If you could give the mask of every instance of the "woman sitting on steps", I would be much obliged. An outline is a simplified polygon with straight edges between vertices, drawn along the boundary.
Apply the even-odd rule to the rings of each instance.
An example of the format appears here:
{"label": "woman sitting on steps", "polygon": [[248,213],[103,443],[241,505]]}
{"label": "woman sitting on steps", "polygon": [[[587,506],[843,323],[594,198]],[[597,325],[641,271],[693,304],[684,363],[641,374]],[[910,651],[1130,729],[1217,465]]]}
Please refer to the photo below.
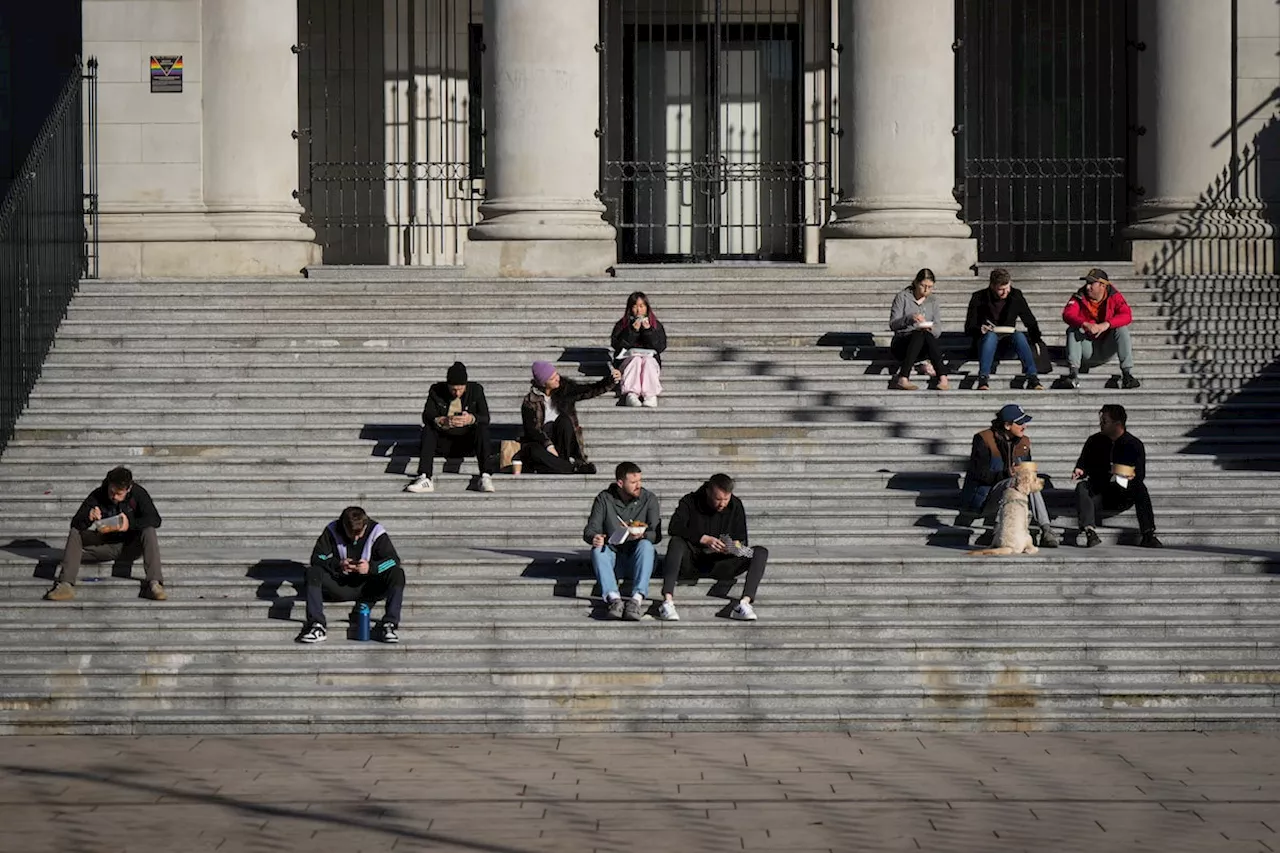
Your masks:
{"label": "woman sitting on steps", "polygon": [[666,330],[651,309],[648,297],[643,292],[637,291],[629,295],[623,317],[615,324],[611,337],[612,357],[616,360],[622,376],[620,388],[625,404],[634,407],[643,405],[652,408],[657,406],[657,398],[663,391],[660,380],[661,354],[667,347]]}
{"label": "woman sitting on steps", "polygon": [[916,275],[911,285],[898,293],[891,306],[889,327],[894,333],[891,343],[891,353],[899,365],[897,375],[889,381],[889,389],[912,391],[919,387],[909,380],[913,367],[920,364],[938,390],[950,389],[945,362],[938,340],[941,332],[939,303],[934,295],[935,277],[932,270],[923,267]]}

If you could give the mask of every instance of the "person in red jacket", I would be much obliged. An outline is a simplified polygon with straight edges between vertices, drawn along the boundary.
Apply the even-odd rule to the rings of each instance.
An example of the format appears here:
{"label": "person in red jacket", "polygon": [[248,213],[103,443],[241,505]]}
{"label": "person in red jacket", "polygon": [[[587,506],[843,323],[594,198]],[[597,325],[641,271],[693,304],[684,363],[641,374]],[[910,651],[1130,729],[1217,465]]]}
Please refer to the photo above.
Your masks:
{"label": "person in red jacket", "polygon": [[1067,326],[1066,344],[1069,372],[1061,381],[1064,387],[1079,388],[1078,374],[1080,370],[1101,364],[1113,357],[1118,357],[1122,375],[1121,388],[1138,389],[1142,383],[1132,374],[1133,352],[1129,327],[1132,322],[1132,311],[1122,294],[1111,284],[1105,270],[1093,267],[1082,279],[1085,283],[1068,301],[1061,315]]}

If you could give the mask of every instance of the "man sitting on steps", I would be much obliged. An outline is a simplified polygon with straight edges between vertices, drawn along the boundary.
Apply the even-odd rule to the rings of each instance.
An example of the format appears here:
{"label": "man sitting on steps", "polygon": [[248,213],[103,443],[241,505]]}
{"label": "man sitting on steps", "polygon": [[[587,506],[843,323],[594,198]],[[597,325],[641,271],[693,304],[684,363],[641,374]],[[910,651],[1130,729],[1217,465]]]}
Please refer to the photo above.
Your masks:
{"label": "man sitting on steps", "polygon": [[1085,442],[1072,475],[1072,480],[1077,481],[1076,496],[1079,526],[1085,538],[1085,547],[1093,547],[1101,543],[1095,525],[1099,511],[1121,512],[1135,506],[1141,534],[1140,547],[1161,548],[1162,542],[1157,538],[1153,507],[1145,482],[1145,448],[1142,442],[1127,431],[1127,413],[1122,405],[1109,404],[1102,407],[1099,413],[1099,430]]}
{"label": "man sitting on steps", "polygon": [[90,562],[123,561],[132,564],[140,555],[143,559],[146,583],[141,596],[156,601],[166,601],[157,532],[162,520],[148,492],[134,480],[129,468],[117,467],[108,472],[101,485],[88,495],[72,519],[63,557],[61,572],[55,585],[43,596],[46,601],[67,601],[73,598],[82,559],[87,557]]}
{"label": "man sitting on steps", "polygon": [[406,576],[395,548],[382,525],[369,518],[361,506],[346,507],[338,519],[328,524],[317,539],[306,574],[306,623],[296,642],[309,644],[326,641],[327,637],[324,601],[355,602],[371,606],[380,600],[386,599],[385,617],[372,632],[372,638],[385,643],[397,643]]}
{"label": "man sitting on steps", "polygon": [[[591,547],[591,561],[609,617],[635,621],[641,620],[656,557],[654,545],[661,540],[659,498],[642,486],[642,471],[634,462],[622,462],[615,468],[615,482],[595,497],[582,537]],[[619,562],[631,581],[631,597],[624,602],[620,596],[616,574]]]}
{"label": "man sitting on steps", "polygon": [[1082,279],[1085,283],[1068,301],[1061,315],[1067,326],[1066,344],[1069,373],[1058,382],[1062,388],[1079,388],[1079,371],[1104,363],[1112,357],[1117,357],[1121,371],[1121,388],[1136,389],[1142,385],[1132,372],[1134,360],[1130,330],[1132,311],[1124,297],[1110,282],[1105,270],[1093,267]]}
{"label": "man sitting on steps", "polygon": [[492,449],[489,437],[490,414],[483,386],[469,381],[466,366],[461,362],[455,362],[447,371],[446,380],[431,385],[424,408],[417,477],[404,488],[407,493],[428,493],[434,491],[432,477],[435,455],[451,458],[470,454],[476,457],[480,473],[478,487],[481,492],[495,492],[491,477]]}
{"label": "man sitting on steps", "polygon": [[748,547],[747,517],[742,503],[733,493],[734,481],[728,474],[720,473],[713,476],[697,490],[686,495],[681,499],[668,528],[670,539],[664,563],[663,601],[658,612],[658,619],[673,621],[680,619],[674,604],[674,593],[677,580],[682,572],[708,571],[718,583],[730,581],[739,574],[746,573],[742,596],[730,613],[732,619],[754,621],[758,618],[752,606],[767,563],[768,551],[764,546]]}

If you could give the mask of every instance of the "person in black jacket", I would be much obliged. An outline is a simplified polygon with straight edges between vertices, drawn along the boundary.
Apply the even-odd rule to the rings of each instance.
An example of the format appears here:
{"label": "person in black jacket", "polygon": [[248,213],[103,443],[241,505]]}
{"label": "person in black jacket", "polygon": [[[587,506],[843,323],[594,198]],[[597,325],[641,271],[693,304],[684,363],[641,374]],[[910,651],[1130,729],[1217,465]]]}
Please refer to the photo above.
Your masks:
{"label": "person in black jacket", "polygon": [[641,291],[630,293],[624,314],[615,325],[611,335],[612,354],[621,372],[620,391],[627,406],[657,407],[657,398],[663,391],[660,380],[661,355],[668,345],[665,328],[652,310],[648,297]]}
{"label": "person in black jacket", "polygon": [[596,474],[596,467],[588,461],[583,431],[576,412],[576,402],[596,397],[614,388],[621,377],[619,371],[610,367],[610,373],[594,384],[581,383],[560,376],[554,364],[544,361],[533,362],[531,388],[522,402],[522,418],[521,457],[533,473],[568,474]]}
{"label": "person in black jacket", "polygon": [[749,547],[746,516],[742,501],[733,495],[734,481],[728,474],[717,473],[697,490],[685,495],[680,501],[668,527],[669,544],[664,563],[663,601],[658,612],[658,619],[673,621],[680,619],[674,604],[674,589],[681,572],[706,571],[718,579],[729,579],[746,572],[743,593],[730,615],[733,619],[755,621],[757,617],[753,607],[759,584],[765,571],[769,551],[763,546]]}
{"label": "person in black jacket", "polygon": [[1121,512],[1136,506],[1141,536],[1139,544],[1143,547],[1158,548],[1163,546],[1156,534],[1156,525],[1151,498],[1145,483],[1145,448],[1142,442],[1127,431],[1127,412],[1122,405],[1110,404],[1102,407],[1099,413],[1099,432],[1091,435],[1080,452],[1071,480],[1077,481],[1076,496],[1079,526],[1085,537],[1085,547],[1097,546],[1101,540],[1094,528],[1099,511]]}
{"label": "person in black jacket", "polygon": [[[979,358],[979,375],[975,390],[989,390],[989,378],[997,359],[1007,357],[1014,351],[1020,360],[1026,379],[1026,388],[1030,390],[1043,390],[1038,374],[1033,346],[1043,342],[1041,330],[1022,292],[1011,285],[1011,276],[1006,269],[996,268],[989,275],[989,286],[975,292],[970,299],[965,319],[965,333],[971,339],[970,358]],[[1015,323],[1020,320],[1027,331],[1014,329]]]}
{"label": "person in black jacket", "polygon": [[55,584],[44,596],[44,600],[65,601],[73,599],[82,560],[131,564],[142,556],[146,580],[142,592],[143,597],[158,601],[166,600],[157,531],[163,521],[146,489],[134,481],[130,469],[117,467],[108,472],[101,485],[88,495],[72,518],[59,576]]}
{"label": "person in black jacket", "polygon": [[381,600],[386,599],[385,617],[375,627],[371,634],[373,638],[386,643],[397,643],[406,576],[395,548],[383,526],[370,518],[360,506],[349,506],[321,532],[313,549],[306,575],[306,623],[296,642],[309,644],[323,642],[327,637],[324,601],[355,602],[370,606]]}
{"label": "person in black jacket", "polygon": [[492,448],[489,437],[490,415],[483,385],[469,381],[466,366],[461,362],[455,362],[447,371],[446,380],[431,385],[424,408],[417,477],[404,488],[407,493],[428,493],[434,491],[432,477],[435,455],[450,458],[472,455],[476,457],[480,473],[477,487],[484,492],[495,492],[491,476]]}

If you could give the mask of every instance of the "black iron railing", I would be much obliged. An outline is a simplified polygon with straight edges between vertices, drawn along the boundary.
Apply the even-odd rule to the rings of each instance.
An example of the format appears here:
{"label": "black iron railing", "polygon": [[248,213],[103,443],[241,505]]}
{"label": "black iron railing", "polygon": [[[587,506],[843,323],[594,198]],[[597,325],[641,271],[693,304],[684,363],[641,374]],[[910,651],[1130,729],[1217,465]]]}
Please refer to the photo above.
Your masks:
{"label": "black iron railing", "polygon": [[0,451],[11,438],[17,418],[25,406],[68,305],[87,269],[88,245],[84,172],[84,76],[78,66],[67,82],[51,114],[46,121],[0,209]]}

